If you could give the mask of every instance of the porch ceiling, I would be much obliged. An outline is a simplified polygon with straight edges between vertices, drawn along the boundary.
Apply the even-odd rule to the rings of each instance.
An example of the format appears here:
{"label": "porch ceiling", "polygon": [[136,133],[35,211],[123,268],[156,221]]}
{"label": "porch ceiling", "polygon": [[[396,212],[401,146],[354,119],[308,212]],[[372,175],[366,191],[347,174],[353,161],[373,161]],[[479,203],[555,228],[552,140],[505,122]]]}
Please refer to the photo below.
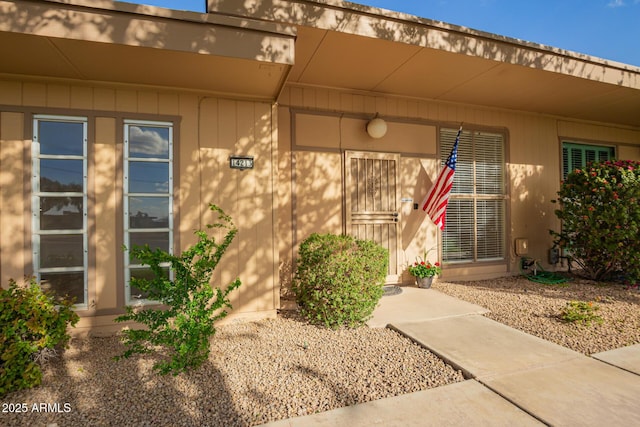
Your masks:
{"label": "porch ceiling", "polygon": [[82,80],[93,82],[114,82],[149,87],[163,87],[195,90],[258,99],[273,100],[277,95],[293,62],[295,30],[289,28],[280,29],[274,25],[235,18],[221,17],[120,3],[106,3],[110,8],[94,8],[90,2],[76,1],[73,5],[54,2],[0,1],[0,74]]}
{"label": "porch ceiling", "polygon": [[[640,127],[640,71],[615,66],[609,67],[601,60],[590,62],[574,58],[564,58],[556,52],[537,52],[527,56],[520,45],[508,56],[503,45],[500,52],[480,56],[463,46],[448,50],[330,30],[300,26],[296,43],[296,63],[287,81],[301,84],[342,88],[516,110]],[[459,51],[470,51],[466,55]]]}

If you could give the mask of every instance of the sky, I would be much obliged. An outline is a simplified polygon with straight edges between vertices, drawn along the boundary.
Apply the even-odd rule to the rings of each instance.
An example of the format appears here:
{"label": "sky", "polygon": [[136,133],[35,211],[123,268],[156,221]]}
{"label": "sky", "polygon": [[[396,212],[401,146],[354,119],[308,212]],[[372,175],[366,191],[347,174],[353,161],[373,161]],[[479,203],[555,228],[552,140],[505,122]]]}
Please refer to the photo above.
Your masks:
{"label": "sky", "polygon": [[[640,66],[640,0],[360,0],[356,3],[407,13],[418,16],[496,34],[555,47],[636,66]],[[206,0],[128,0],[128,2],[153,5],[174,9],[204,12]]]}

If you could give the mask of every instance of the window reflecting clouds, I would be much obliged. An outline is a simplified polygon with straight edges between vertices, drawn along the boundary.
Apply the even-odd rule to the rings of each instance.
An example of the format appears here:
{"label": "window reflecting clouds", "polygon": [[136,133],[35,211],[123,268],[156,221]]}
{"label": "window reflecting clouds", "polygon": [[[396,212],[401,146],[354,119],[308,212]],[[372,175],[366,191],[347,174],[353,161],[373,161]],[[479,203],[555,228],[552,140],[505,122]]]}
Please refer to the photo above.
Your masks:
{"label": "window reflecting clouds", "polygon": [[169,159],[169,128],[165,127],[135,126],[133,125],[129,127],[129,156],[139,158],[156,158]]}

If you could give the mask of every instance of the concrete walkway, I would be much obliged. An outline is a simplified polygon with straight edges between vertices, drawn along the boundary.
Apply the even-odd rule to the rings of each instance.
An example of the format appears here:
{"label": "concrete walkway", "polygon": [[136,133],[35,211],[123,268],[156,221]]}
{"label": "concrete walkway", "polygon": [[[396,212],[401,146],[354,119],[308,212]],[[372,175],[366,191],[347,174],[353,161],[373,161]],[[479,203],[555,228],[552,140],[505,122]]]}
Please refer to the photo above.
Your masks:
{"label": "concrete walkway", "polygon": [[482,316],[483,308],[445,295],[437,291],[406,287],[402,294],[383,298],[368,325],[375,327],[390,327],[418,342],[454,366],[462,370],[469,379],[463,382],[410,394],[366,403],[308,416],[289,419],[267,424],[272,427],[345,426],[515,426],[542,425],[567,426],[625,426],[640,425],[640,345],[606,352],[589,357],[509,327]]}

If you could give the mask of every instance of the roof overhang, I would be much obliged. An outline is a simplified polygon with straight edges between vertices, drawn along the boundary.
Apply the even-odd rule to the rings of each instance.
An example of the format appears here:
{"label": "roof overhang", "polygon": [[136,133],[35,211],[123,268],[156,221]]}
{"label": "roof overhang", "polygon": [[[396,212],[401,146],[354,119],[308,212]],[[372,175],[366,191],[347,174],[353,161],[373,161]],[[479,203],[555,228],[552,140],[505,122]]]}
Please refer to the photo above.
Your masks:
{"label": "roof overhang", "polygon": [[330,87],[514,110],[636,127],[640,127],[640,68],[546,46],[482,32],[408,15],[336,0],[265,0],[246,6],[244,2],[225,0],[209,0],[209,12],[297,26],[298,30],[296,45],[296,62],[287,80],[292,84]]}
{"label": "roof overhang", "polygon": [[176,88],[259,99],[272,100],[276,98],[294,62],[295,29],[289,26],[240,18],[177,11],[153,7],[101,0],[58,0],[0,0],[0,74],[130,84],[138,86]]}

